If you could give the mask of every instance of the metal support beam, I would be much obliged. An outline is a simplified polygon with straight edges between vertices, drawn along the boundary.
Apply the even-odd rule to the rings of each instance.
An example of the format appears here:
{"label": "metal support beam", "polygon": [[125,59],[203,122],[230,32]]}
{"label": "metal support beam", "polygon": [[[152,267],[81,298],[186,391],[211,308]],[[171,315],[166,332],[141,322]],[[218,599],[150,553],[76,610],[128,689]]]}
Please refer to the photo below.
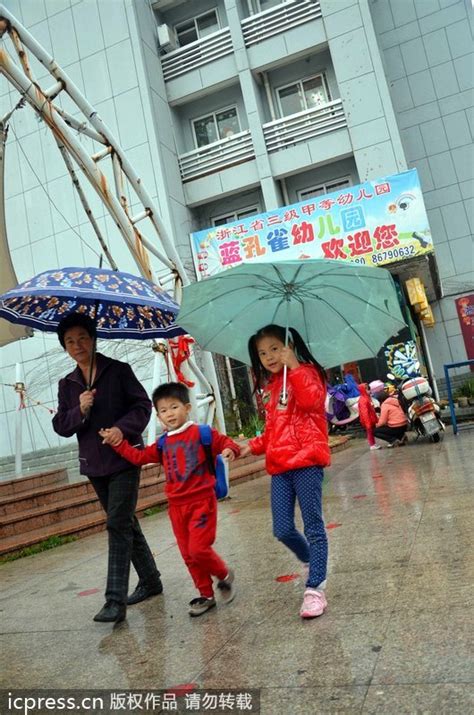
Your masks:
{"label": "metal support beam", "polygon": [[[97,193],[130,251],[141,274],[147,278],[153,280],[147,249],[170,271],[160,283],[173,280],[175,300],[180,300],[182,287],[190,282],[174,243],[161,219],[150,195],[124,153],[115,137],[94,108],[58,64],[4,6],[0,4],[0,37],[8,32],[19,60],[18,65],[4,49],[0,47],[0,71],[20,93],[53,133],[63,156],[67,155],[69,160],[66,164],[72,178],[75,173],[72,167],[72,160]],[[210,353],[202,353],[203,372],[196,366],[193,358],[190,362],[190,370],[199,375],[202,384],[198,388],[200,392],[214,396],[206,420],[211,422],[216,410],[219,429],[225,430],[224,418],[215,368]],[[55,83],[43,89],[33,76],[27,50],[43,65]],[[81,116],[75,117],[54,104],[53,98],[59,91],[68,95]],[[112,162],[115,192],[108,184],[105,174],[99,170],[97,164],[99,157],[103,162],[109,156]],[[99,145],[97,151],[90,156],[73,131],[83,134]],[[81,195],[79,181],[75,185],[89,219],[93,219],[90,208]],[[133,205],[141,203],[141,210],[136,211],[134,217],[130,216],[127,195]],[[136,228],[137,221],[152,233],[153,239],[147,238]],[[104,252],[106,244],[93,222],[95,232]],[[108,259],[114,261],[109,250]]]}

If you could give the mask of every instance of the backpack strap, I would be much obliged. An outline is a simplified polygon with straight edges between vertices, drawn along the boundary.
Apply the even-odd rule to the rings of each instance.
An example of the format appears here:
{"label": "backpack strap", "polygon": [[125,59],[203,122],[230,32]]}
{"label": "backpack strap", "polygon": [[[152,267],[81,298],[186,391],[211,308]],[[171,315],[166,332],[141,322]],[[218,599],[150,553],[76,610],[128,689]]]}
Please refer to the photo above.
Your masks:
{"label": "backpack strap", "polygon": [[199,429],[200,441],[205,450],[208,467],[212,474],[216,475],[216,470],[214,461],[212,453],[212,431],[210,426],[206,424],[199,424],[198,427]]}
{"label": "backpack strap", "polygon": [[160,454],[163,450],[165,446],[167,434],[166,432],[161,435],[157,441],[157,447]]}

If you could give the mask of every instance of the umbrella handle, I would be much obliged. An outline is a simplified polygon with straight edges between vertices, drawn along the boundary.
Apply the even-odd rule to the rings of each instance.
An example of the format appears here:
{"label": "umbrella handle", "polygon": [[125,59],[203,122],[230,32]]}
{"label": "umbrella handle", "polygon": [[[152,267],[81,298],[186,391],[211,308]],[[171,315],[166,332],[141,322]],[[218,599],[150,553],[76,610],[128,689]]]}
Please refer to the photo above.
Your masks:
{"label": "umbrella handle", "polygon": [[[97,338],[95,338],[93,343],[93,347],[91,357],[89,369],[89,377],[87,386],[87,390],[91,390],[92,386],[92,378],[94,366],[97,344]],[[94,326],[97,327],[97,315],[99,304],[99,300],[95,300],[94,315],[93,322],[94,320]],[[99,269],[101,269],[103,264],[103,254],[101,254],[99,261]]]}
{"label": "umbrella handle", "polygon": [[[283,381],[283,387],[282,394],[279,402],[283,405],[287,405],[287,376],[288,370],[287,365],[284,366]],[[289,346],[288,345],[289,339],[289,312],[290,302],[287,298],[286,320],[285,339],[285,347]]]}

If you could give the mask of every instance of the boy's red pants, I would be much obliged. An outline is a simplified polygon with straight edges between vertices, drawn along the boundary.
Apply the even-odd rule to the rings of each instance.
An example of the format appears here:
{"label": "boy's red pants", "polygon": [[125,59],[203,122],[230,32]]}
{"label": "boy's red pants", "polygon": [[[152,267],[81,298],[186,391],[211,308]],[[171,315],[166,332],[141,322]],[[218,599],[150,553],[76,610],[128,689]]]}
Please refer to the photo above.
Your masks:
{"label": "boy's red pants", "polygon": [[196,587],[202,597],[209,598],[213,596],[212,576],[216,576],[219,580],[223,580],[228,574],[228,566],[212,548],[216,535],[217,513],[217,501],[214,494],[210,498],[183,505],[169,505],[169,515],[178,546]]}

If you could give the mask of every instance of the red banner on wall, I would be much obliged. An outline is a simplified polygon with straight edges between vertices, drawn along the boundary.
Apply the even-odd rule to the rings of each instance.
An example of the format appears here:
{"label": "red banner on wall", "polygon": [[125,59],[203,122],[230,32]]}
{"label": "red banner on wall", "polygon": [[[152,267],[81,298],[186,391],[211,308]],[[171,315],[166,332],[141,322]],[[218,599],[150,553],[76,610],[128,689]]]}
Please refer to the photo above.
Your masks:
{"label": "red banner on wall", "polygon": [[455,301],[458,314],[467,355],[468,360],[474,359],[474,293],[457,299]]}

